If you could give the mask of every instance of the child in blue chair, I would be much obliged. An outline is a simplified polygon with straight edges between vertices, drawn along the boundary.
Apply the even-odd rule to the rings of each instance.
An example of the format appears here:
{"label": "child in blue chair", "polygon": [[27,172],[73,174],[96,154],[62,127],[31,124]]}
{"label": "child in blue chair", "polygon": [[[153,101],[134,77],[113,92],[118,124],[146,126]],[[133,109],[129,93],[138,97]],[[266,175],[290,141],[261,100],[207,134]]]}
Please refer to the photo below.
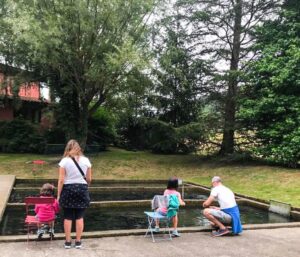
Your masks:
{"label": "child in blue chair", "polygon": [[[185,206],[185,202],[182,199],[181,194],[177,191],[178,189],[178,178],[174,177],[173,177],[168,180],[167,188],[164,192],[164,196],[170,196],[169,201],[169,208],[172,204],[176,205],[177,200],[178,200],[180,206]],[[178,222],[178,218],[177,211],[171,210],[171,211],[164,207],[162,207],[155,210],[157,211],[162,215],[167,216],[172,218],[173,226],[172,236],[176,237],[180,237],[180,235],[177,230]],[[159,232],[159,222],[160,221],[156,220],[155,232]],[[176,196],[177,199],[174,199],[172,196]]]}
{"label": "child in blue chair", "polygon": [[[39,221],[37,235],[40,240],[45,233],[45,229],[42,225],[44,224],[44,227],[46,224],[50,227],[48,231],[50,237],[54,237],[54,222],[56,215],[59,211],[59,205],[57,200],[55,198],[55,202],[52,204],[36,204],[35,207],[36,219]],[[48,183],[47,183],[42,186],[42,187],[40,191],[40,197],[54,197],[54,186]]]}

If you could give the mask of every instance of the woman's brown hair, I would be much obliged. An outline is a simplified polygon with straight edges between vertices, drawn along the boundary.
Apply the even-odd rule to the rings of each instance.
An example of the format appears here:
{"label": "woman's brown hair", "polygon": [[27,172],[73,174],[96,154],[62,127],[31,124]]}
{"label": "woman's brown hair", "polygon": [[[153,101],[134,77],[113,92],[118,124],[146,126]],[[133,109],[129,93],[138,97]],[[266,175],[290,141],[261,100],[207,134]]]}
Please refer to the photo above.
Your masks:
{"label": "woman's brown hair", "polygon": [[74,157],[83,155],[81,148],[79,144],[76,140],[72,139],[70,139],[65,148],[64,154],[63,157]]}

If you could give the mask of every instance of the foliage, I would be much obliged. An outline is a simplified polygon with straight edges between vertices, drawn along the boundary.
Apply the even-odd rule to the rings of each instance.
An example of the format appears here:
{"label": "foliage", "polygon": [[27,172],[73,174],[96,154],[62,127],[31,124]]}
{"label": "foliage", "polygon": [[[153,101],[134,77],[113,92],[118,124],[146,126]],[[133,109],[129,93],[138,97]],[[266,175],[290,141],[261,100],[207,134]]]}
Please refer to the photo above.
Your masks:
{"label": "foliage", "polygon": [[18,1],[8,0],[9,14],[6,18],[16,42],[13,63],[34,72],[37,78],[46,82],[51,86],[53,96],[59,99],[60,114],[57,119],[68,138],[76,138],[84,145],[87,139],[88,123],[89,116],[114,95],[120,93],[123,89],[119,82],[123,80],[133,67],[140,69],[145,65],[145,58],[143,41],[146,25],[145,23],[153,8],[154,0],[136,0],[130,1],[116,0],[94,1],[80,0]]}
{"label": "foliage", "polygon": [[123,127],[122,123],[132,120],[132,122],[142,116],[148,117],[147,116],[151,115],[151,110],[149,106],[150,104],[149,99],[152,95],[153,83],[150,78],[147,70],[141,71],[136,68],[133,68],[124,81],[120,82],[123,89],[117,94],[113,95],[109,101],[106,105],[106,108],[112,112],[116,118],[116,122],[120,124],[120,127]]}
{"label": "foliage", "polygon": [[46,144],[45,140],[42,135],[39,134],[38,128],[28,121],[21,119],[16,119],[10,122],[1,122],[0,127],[0,144],[3,152],[8,152],[12,153],[16,152],[21,153],[43,153],[45,148]]}
{"label": "foliage", "polygon": [[[244,93],[247,98],[243,103],[240,115],[248,129],[254,130],[256,139],[260,142],[259,146],[254,148],[255,153],[265,158],[292,166],[296,165],[300,158],[300,103],[299,99],[300,95],[300,75],[299,71],[300,63],[300,24],[299,5],[294,0],[295,7],[284,9],[280,18],[259,28],[257,32],[259,40],[256,46],[261,52],[260,57],[252,65],[249,76],[251,77],[253,83],[245,87]],[[288,1],[290,3],[294,1]]]}
{"label": "foliage", "polygon": [[[178,127],[192,122],[196,122],[199,113],[201,109],[201,97],[208,92],[207,83],[209,79],[210,71],[209,62],[201,59],[201,57],[194,55],[194,50],[186,43],[190,40],[185,27],[181,22],[179,13],[175,9],[170,15],[159,21],[154,32],[154,50],[157,55],[158,61],[158,66],[152,70],[156,78],[154,89],[155,93],[153,97],[153,104],[157,112],[157,116],[162,120],[166,122],[170,122],[173,126]],[[161,33],[156,33],[158,29]]]}
{"label": "foliage", "polygon": [[48,129],[44,132],[44,136],[47,143],[48,144],[65,144],[66,142],[66,138],[64,132],[60,127],[56,126],[55,126]]}
{"label": "foliage", "polygon": [[205,132],[204,124],[198,123],[189,123],[189,124],[176,128],[177,136],[177,152],[187,154],[187,153],[196,152],[199,146],[206,143],[208,138],[208,133]]}
{"label": "foliage", "polygon": [[113,114],[106,109],[102,107],[101,107],[90,117],[89,122],[89,130],[88,141],[86,141],[90,144],[98,144],[104,146],[105,146],[114,142],[115,140],[116,135],[115,126],[115,119]]}
{"label": "foliage", "polygon": [[149,141],[150,149],[155,153],[159,153],[166,154],[175,153],[177,149],[177,143],[176,132],[172,125],[158,120],[150,120],[147,124],[148,129],[149,131],[147,135],[147,137]]}
{"label": "foliage", "polygon": [[223,123],[223,136],[220,154],[229,154],[234,152],[235,148],[235,140],[234,136],[236,128],[236,111],[238,108],[237,101],[239,98],[239,91],[238,89],[241,84],[244,70],[247,66],[248,60],[256,54],[251,47],[257,38],[252,36],[256,25],[276,16],[277,3],[281,0],[253,0],[249,1],[243,0],[237,0],[233,1],[227,0],[222,0],[218,1],[212,0],[178,0],[177,5],[184,10],[180,13],[182,18],[188,25],[186,30],[189,31],[190,47],[194,49],[194,56],[204,56],[214,63],[215,69],[211,71],[215,74],[214,79],[210,81],[211,88],[215,88],[215,94],[222,103],[221,108]]}
{"label": "foliage", "polygon": [[155,153],[170,154],[177,153],[181,153],[186,154],[195,151],[199,145],[206,142],[208,134],[200,123],[192,123],[176,128],[170,124],[156,119],[148,119],[142,118],[134,121],[136,123],[129,122],[121,133],[123,137],[121,141],[130,149],[148,149]]}

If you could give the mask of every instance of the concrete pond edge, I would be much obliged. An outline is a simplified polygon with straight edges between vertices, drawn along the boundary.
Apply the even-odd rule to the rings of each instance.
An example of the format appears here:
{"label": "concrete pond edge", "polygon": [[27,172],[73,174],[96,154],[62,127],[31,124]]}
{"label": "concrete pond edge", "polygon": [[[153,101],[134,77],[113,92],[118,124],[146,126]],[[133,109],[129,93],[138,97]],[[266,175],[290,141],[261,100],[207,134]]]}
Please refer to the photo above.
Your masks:
{"label": "concrete pond edge", "polygon": [[[83,239],[96,238],[112,237],[131,236],[138,236],[145,235],[147,229],[129,229],[125,230],[112,230],[104,231],[84,232],[82,237]],[[262,224],[247,224],[243,225],[243,229],[246,230],[274,229],[283,228],[291,228],[300,227],[300,222],[293,222],[289,223],[284,223]],[[206,227],[201,226],[197,227],[182,227],[177,229],[181,233],[186,233],[207,232],[212,232],[212,228],[209,226]],[[27,242],[27,235],[13,235],[11,236],[0,236],[0,243],[9,242]],[[54,240],[64,240],[66,236],[62,233],[56,233]],[[32,233],[29,237],[29,241],[37,241],[36,235]],[[41,241],[50,240],[46,238]],[[74,238],[75,233],[72,233]]]}
{"label": "concrete pond edge", "polygon": [[[83,238],[94,238],[111,237],[144,235],[146,233],[146,229],[128,229],[124,230],[114,230],[102,231],[84,232]],[[151,200],[129,200],[127,201],[107,201],[91,202],[91,208],[98,207],[115,207],[138,206],[150,206]],[[300,227],[300,222],[290,222],[288,223],[279,223],[257,224],[247,224],[243,225],[243,230],[271,229]],[[269,210],[269,202],[264,200],[246,196],[240,194],[236,194],[237,201],[239,204],[243,204],[265,210]],[[6,206],[23,207],[25,203],[7,203],[15,181],[15,176],[13,176],[7,184],[7,188],[5,193],[4,206],[0,212],[0,221]],[[209,226],[200,226],[198,227],[182,227],[177,229],[182,233],[208,232],[213,229]],[[9,236],[0,236],[0,242],[22,242],[27,241],[27,235],[13,235]],[[190,182],[185,181],[185,185],[198,188],[207,193],[210,193],[210,188]],[[291,213],[291,217],[297,220],[300,220],[300,208],[293,207]],[[186,203],[192,207],[202,204],[204,200],[186,199]],[[65,237],[63,233],[58,233],[54,236],[56,240],[63,240]],[[130,180],[132,184],[139,182],[141,183],[150,181],[144,180]],[[30,239],[31,241],[36,240],[36,235],[31,234]],[[117,183],[116,180],[107,180],[106,183]],[[150,180],[152,182],[162,182],[162,180]],[[129,182],[128,179],[120,182]],[[21,181],[17,179],[19,183]]]}

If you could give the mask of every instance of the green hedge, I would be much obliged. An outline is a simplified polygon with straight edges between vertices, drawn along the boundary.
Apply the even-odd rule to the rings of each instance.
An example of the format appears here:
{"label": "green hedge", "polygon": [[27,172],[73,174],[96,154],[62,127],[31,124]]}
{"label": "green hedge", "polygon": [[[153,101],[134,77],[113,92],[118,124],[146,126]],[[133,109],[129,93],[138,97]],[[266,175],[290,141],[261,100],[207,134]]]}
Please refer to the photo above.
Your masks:
{"label": "green hedge", "polygon": [[171,124],[155,119],[140,118],[134,122],[130,120],[121,124],[123,125],[122,130],[118,131],[120,135],[118,145],[125,148],[130,149],[150,150],[155,153],[171,154],[178,153],[182,153],[186,154],[195,151],[199,145],[205,142],[207,138],[207,134],[200,123],[193,123],[177,128],[173,127]]}
{"label": "green hedge", "polygon": [[26,120],[20,119],[16,119],[12,121],[4,121],[0,122],[0,148],[2,152],[19,153],[43,153],[45,149],[46,143],[45,139],[40,133],[37,126]]}

